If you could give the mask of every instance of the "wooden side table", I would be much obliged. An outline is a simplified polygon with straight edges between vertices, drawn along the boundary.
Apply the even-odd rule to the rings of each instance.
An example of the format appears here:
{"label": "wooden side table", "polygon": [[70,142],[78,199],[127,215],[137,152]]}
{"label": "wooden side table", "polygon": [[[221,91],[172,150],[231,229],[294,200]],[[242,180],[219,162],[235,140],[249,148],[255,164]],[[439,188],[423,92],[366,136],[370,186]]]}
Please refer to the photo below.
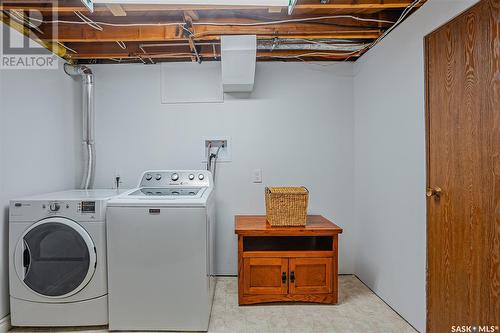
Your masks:
{"label": "wooden side table", "polygon": [[238,236],[238,296],[240,305],[268,302],[290,301],[311,302],[330,304],[338,303],[338,235],[342,233],[342,229],[327,219],[319,215],[308,215],[306,227],[271,227],[267,222],[265,216],[246,216],[240,215],[235,217],[235,232]]}

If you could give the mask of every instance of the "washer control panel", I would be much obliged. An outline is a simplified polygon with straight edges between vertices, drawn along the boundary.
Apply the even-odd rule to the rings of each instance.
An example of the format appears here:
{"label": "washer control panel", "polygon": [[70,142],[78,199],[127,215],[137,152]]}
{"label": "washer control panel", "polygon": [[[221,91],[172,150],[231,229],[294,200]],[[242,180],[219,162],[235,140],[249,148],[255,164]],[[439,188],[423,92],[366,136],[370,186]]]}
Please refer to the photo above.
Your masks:
{"label": "washer control panel", "polygon": [[209,187],[211,184],[211,173],[206,170],[156,170],[152,170],[144,172],[139,183],[138,187],[160,187],[178,185],[183,186]]}

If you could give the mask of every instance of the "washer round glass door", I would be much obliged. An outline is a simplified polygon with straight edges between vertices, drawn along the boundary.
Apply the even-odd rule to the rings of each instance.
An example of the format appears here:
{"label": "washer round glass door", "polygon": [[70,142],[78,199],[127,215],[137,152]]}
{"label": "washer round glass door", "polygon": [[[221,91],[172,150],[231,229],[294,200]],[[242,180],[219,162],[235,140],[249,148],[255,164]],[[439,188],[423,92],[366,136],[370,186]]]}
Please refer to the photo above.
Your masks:
{"label": "washer round glass door", "polygon": [[71,220],[59,217],[55,217],[42,220],[34,224],[24,232],[16,248],[16,269],[19,277],[29,289],[42,296],[53,298],[59,298],[68,297],[77,293],[87,285],[95,272],[96,260],[95,248],[92,239],[83,227]]}

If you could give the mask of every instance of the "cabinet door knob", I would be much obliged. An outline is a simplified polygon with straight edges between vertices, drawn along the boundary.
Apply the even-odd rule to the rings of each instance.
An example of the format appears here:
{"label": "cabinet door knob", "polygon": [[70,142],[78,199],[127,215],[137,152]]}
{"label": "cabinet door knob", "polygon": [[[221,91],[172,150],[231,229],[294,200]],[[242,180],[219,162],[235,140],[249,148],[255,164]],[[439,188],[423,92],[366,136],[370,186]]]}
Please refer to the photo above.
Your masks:
{"label": "cabinet door knob", "polygon": [[294,283],[295,279],[295,274],[293,270],[291,273],[290,271],[290,282],[293,283]]}
{"label": "cabinet door knob", "polygon": [[426,196],[429,197],[434,197],[438,198],[440,197],[442,193],[442,189],[439,187],[431,187],[427,188]]}
{"label": "cabinet door knob", "polygon": [[282,272],[282,277],[281,275],[282,283],[286,283],[287,277],[287,276],[286,272]]}

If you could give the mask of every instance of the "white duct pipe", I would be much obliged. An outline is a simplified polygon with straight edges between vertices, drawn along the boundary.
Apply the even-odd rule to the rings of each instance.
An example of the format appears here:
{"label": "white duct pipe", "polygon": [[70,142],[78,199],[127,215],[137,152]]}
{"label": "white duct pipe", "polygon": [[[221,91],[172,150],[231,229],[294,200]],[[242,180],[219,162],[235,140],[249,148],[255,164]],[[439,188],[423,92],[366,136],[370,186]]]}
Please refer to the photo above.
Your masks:
{"label": "white duct pipe", "polygon": [[64,71],[71,76],[80,76],[82,79],[82,97],[83,101],[82,105],[83,117],[83,134],[84,158],[83,173],[80,188],[83,189],[89,189],[93,188],[95,168],[95,153],[94,130],[94,76],[90,68],[83,66],[75,66],[68,64],[64,64]]}
{"label": "white duct pipe", "polygon": [[360,51],[366,48],[368,44],[337,44],[315,43],[299,43],[289,44],[279,43],[267,42],[265,43],[258,43],[257,48],[259,50],[309,50],[322,51],[320,50],[329,51],[344,51],[348,52],[350,51],[354,52],[356,51]]}

